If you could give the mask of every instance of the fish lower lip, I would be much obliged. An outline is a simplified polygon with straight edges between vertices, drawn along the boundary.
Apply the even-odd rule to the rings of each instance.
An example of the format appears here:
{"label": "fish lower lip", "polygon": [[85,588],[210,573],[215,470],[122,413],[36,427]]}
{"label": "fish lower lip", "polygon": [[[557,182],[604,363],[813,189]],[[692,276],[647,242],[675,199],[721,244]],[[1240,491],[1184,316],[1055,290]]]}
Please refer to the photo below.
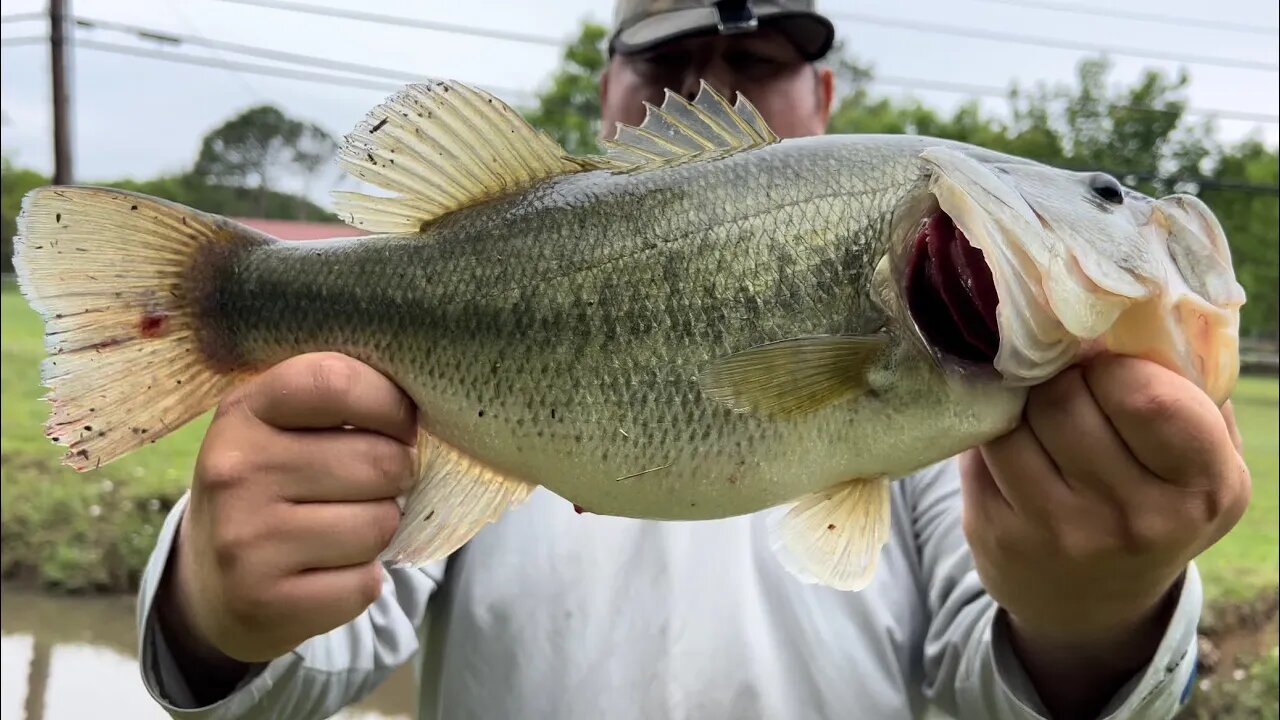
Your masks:
{"label": "fish lower lip", "polygon": [[998,298],[991,272],[980,251],[971,245],[963,233],[946,213],[939,210],[929,217],[916,236],[907,268],[906,293],[908,310],[926,340],[936,350],[960,360],[985,365],[993,363],[1000,345],[996,315]]}

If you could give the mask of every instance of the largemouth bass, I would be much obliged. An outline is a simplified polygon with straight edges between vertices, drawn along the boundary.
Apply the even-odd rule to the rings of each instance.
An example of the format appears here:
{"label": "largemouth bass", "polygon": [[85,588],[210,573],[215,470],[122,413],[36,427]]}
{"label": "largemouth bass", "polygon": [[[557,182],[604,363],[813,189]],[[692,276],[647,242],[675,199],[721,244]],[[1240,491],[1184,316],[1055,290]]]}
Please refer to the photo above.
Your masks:
{"label": "largemouth bass", "polygon": [[1238,313],[1244,299],[1221,227],[1210,210],[1193,196],[1145,197],[1103,174],[1071,172],[955,142],[908,136],[833,136],[779,140],[744,97],[732,104],[705,85],[692,103],[672,93],[637,127],[621,126],[603,156],[573,157],[494,97],[456,82],[411,85],[374,109],[345,140],[338,159],[347,171],[390,194],[336,193],[338,215],[373,235],[316,242],[281,242],[224,218],[151,197],[105,188],[46,186],[27,196],[14,253],[21,289],[45,320],[49,356],[42,369],[52,405],[48,436],[68,447],[66,462],[80,470],[98,467],[185,424],[253,374],[300,353],[337,350],[369,364],[399,384],[419,406],[421,476],[404,501],[401,527],[383,557],[392,564],[423,564],[446,556],[541,485],[589,512],[665,520],[721,518],[789,504],[773,524],[779,556],[798,577],[848,590],[866,585],[888,534],[890,481],[998,436],[1017,425],[1028,389],[1092,354],[1113,351],[1152,359],[1188,377],[1221,403],[1238,378]]}

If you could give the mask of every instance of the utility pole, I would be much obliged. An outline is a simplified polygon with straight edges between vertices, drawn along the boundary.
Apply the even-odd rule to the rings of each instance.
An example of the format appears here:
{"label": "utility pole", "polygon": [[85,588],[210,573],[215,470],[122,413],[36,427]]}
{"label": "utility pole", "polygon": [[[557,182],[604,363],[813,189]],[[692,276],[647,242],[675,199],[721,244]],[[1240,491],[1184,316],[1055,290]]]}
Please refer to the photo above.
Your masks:
{"label": "utility pole", "polygon": [[69,184],[73,182],[72,169],[71,113],[67,71],[67,43],[66,32],[68,25],[67,0],[49,0],[50,38],[54,141],[54,184]]}

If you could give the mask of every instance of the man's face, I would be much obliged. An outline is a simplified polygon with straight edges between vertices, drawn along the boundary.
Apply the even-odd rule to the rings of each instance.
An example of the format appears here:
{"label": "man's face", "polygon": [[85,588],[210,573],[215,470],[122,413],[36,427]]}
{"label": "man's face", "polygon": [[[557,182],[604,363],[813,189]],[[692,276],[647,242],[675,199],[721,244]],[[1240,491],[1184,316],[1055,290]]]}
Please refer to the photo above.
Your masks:
{"label": "man's face", "polygon": [[705,80],[732,103],[735,92],[742,92],[761,113],[775,133],[784,138],[817,135],[825,132],[832,98],[833,84],[831,69],[817,68],[806,61],[783,35],[764,27],[758,32],[732,36],[707,35],[678,39],[639,53],[614,56],[601,79],[602,133],[607,139],[614,136],[617,122],[639,126],[646,115],[643,100],[661,106],[665,88],[692,100],[696,96],[700,80]]}

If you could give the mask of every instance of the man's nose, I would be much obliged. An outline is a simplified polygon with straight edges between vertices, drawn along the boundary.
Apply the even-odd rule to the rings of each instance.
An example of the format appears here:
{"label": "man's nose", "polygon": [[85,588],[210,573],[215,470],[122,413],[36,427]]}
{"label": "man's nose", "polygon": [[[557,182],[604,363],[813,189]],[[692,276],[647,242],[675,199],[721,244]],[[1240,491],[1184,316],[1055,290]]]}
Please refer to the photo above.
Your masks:
{"label": "man's nose", "polygon": [[700,90],[701,82],[705,81],[708,84],[724,97],[731,98],[734,89],[733,85],[723,73],[718,72],[713,68],[703,65],[691,65],[683,74],[679,91],[684,98],[690,101],[694,100]]}

